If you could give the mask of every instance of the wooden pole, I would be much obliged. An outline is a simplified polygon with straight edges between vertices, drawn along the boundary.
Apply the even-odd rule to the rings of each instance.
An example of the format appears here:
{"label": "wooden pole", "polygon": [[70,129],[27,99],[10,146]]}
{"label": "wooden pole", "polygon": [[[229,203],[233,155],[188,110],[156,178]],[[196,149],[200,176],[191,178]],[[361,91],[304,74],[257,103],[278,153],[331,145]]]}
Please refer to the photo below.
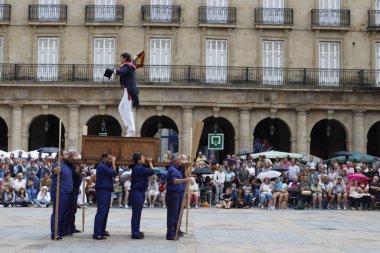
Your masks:
{"label": "wooden pole", "polygon": [[[205,123],[201,122],[197,122],[195,132],[194,139],[192,140],[191,149],[191,153],[189,157],[190,165],[186,169],[185,177],[189,177],[190,176],[192,165],[192,160],[195,156],[196,152],[198,148],[203,129]],[[187,234],[188,226],[189,206],[189,183],[187,183],[186,188],[186,189],[183,200],[181,206],[180,212],[177,224],[175,239],[178,240],[178,234],[179,232],[182,219],[185,205],[187,203],[186,227],[186,232]]]}
{"label": "wooden pole", "polygon": [[62,121],[60,118],[59,123],[59,142],[58,147],[59,145],[58,152],[58,162],[57,166],[58,170],[57,176],[56,193],[55,213],[54,235],[54,240],[57,240],[58,234],[58,224],[59,218],[58,220],[59,210],[59,204],[60,186],[61,160],[61,141],[62,135],[61,137],[62,129]]}
{"label": "wooden pole", "polygon": [[82,232],[84,232],[85,216],[85,176],[86,164],[84,164],[83,167],[84,173],[82,175]]}

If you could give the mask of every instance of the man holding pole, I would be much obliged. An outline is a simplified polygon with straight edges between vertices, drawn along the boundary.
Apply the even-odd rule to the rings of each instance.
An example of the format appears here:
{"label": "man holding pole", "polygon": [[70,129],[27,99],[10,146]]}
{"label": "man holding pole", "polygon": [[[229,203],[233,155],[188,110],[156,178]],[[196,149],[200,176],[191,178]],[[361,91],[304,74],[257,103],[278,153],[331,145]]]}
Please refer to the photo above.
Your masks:
{"label": "man holding pole", "polygon": [[[141,213],[142,211],[145,198],[145,193],[148,188],[148,180],[150,176],[154,175],[153,165],[152,163],[152,159],[146,158],[140,153],[134,153],[133,158],[134,165],[132,168],[131,181],[130,200],[132,204],[132,216],[131,221],[132,235],[132,239],[144,239],[144,234],[140,230]],[[144,166],[146,159],[149,163],[150,170]]]}
{"label": "man holding pole", "polygon": [[102,161],[98,164],[96,172],[96,181],[95,185],[97,201],[97,212],[95,218],[93,239],[98,240],[102,240],[107,238],[104,236],[110,236],[110,234],[106,231],[106,227],[111,200],[111,194],[113,190],[113,177],[116,177],[116,167],[115,163],[116,159],[110,152],[106,152],[102,154]]}
{"label": "man holding pole", "polygon": [[[63,240],[62,236],[67,235],[65,229],[67,226],[67,222],[69,222],[71,213],[71,204],[73,188],[73,172],[72,168],[68,164],[68,153],[66,150],[62,150],[61,153],[62,159],[53,165],[53,179],[51,187],[51,197],[53,209],[53,212],[51,216],[51,240]],[[56,204],[58,201],[58,215],[57,234],[55,235]],[[60,182],[57,184],[58,180]],[[58,194],[58,199],[56,197]],[[57,179],[60,178],[60,180]],[[59,185],[59,187],[56,186]]]}
{"label": "man holding pole", "polygon": [[172,157],[172,164],[168,167],[166,200],[167,204],[167,229],[166,240],[175,240],[177,224],[179,217],[179,212],[182,203],[180,201],[183,196],[184,191],[186,186],[186,183],[190,182],[190,178],[184,178],[181,170],[182,160],[181,156],[177,154]]}

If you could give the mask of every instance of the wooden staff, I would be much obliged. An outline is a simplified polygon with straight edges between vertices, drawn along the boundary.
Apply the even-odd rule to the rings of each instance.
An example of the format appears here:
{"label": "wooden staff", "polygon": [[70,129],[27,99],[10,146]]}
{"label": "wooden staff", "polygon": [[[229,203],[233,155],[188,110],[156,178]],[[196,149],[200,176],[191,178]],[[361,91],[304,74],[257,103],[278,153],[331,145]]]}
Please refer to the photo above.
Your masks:
{"label": "wooden staff", "polygon": [[[189,158],[190,164],[186,169],[186,174],[185,172],[186,177],[189,177],[191,173],[192,164],[192,160],[195,155],[198,148],[203,129],[204,125],[204,122],[197,122],[195,132],[194,139],[192,140],[191,147],[191,153]],[[187,203],[186,225],[186,234],[188,230],[189,205],[189,200],[190,188],[189,190],[190,185],[191,184],[187,183],[186,188],[181,206],[180,212],[177,224],[175,239],[178,240],[178,235],[183,215],[184,208],[186,203]]]}
{"label": "wooden staff", "polygon": [[85,216],[85,176],[86,164],[84,164],[83,167],[84,173],[82,175],[82,232],[84,232]]}
{"label": "wooden staff", "polygon": [[57,167],[58,171],[57,175],[56,194],[55,213],[54,235],[54,240],[57,240],[58,234],[58,224],[59,218],[58,220],[59,210],[59,202],[60,186],[61,160],[61,141],[62,135],[61,137],[62,127],[62,122],[60,118],[59,123],[59,139],[58,158],[58,162]]}

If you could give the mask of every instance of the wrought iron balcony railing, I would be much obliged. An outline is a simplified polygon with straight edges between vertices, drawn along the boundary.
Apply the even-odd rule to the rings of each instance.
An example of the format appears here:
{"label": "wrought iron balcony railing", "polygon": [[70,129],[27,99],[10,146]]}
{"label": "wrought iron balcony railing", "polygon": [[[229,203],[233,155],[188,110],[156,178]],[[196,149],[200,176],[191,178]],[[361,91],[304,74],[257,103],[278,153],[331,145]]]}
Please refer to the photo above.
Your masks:
{"label": "wrought iron balcony railing", "polygon": [[332,9],[313,9],[311,12],[311,22],[312,26],[322,26],[333,27],[348,28],[350,25],[350,10]]}
{"label": "wrought iron balcony railing", "polygon": [[205,6],[201,6],[199,7],[198,8],[198,16],[199,24],[222,24],[235,25],[236,23],[236,18],[237,14],[236,9],[235,7],[219,7]]}
{"label": "wrought iron balcony railing", "polygon": [[[274,87],[278,88],[282,87],[293,88],[355,88],[380,87],[380,70],[338,69],[283,68],[236,67],[214,67],[196,66],[163,65],[159,66],[146,66],[136,71],[138,82],[143,83],[165,85],[182,85],[186,86],[197,85],[210,85],[257,87]],[[0,83],[13,82],[41,82],[43,81],[60,83],[71,82],[94,83],[98,82],[105,83],[115,83],[119,80],[114,78],[110,80],[103,77],[105,68],[113,66],[93,65],[38,65],[16,64],[0,64]]]}
{"label": "wrought iron balcony railing", "polygon": [[11,5],[7,4],[2,4],[4,5],[0,5],[0,22],[9,22],[11,17]]}
{"label": "wrought iron balcony railing", "polygon": [[85,12],[85,18],[86,22],[90,23],[113,22],[123,22],[124,20],[124,6],[120,5],[86,5]]}
{"label": "wrought iron balcony railing", "polygon": [[293,9],[287,8],[256,8],[255,11],[255,24],[272,25],[293,25]]}
{"label": "wrought iron balcony railing", "polygon": [[66,22],[67,20],[67,5],[41,5],[38,4],[34,5],[29,5],[29,21],[44,22]]}
{"label": "wrought iron balcony railing", "polygon": [[368,12],[368,30],[379,30],[380,28],[380,11],[370,10]]}
{"label": "wrought iron balcony railing", "polygon": [[181,7],[179,6],[167,5],[143,5],[141,9],[142,13],[142,22],[147,23],[175,23],[179,24],[180,23],[181,13]]}

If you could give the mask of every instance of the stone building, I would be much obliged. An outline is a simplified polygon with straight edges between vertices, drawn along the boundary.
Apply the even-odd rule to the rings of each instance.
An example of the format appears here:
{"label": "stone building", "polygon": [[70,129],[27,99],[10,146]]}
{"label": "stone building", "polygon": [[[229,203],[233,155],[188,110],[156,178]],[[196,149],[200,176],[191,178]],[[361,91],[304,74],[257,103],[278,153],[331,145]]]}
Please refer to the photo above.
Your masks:
{"label": "stone building", "polygon": [[253,149],[255,140],[264,141],[277,150],[310,153],[325,158],[339,150],[360,151],[380,156],[380,103],[378,98],[380,82],[380,0],[81,0],[26,0],[20,1],[0,0],[0,145],[0,149],[7,150],[22,149],[31,150],[41,146],[56,146],[58,142],[58,120],[62,118],[64,127],[63,143],[66,148],[80,150],[83,125],[87,125],[89,134],[123,135],[124,131],[117,109],[122,93],[117,79],[107,80],[102,76],[106,67],[119,65],[119,54],[125,51],[133,53],[146,52],[145,67],[138,70],[141,108],[135,111],[138,136],[162,136],[162,149],[189,153],[194,126],[197,121],[206,122],[201,142],[201,149],[207,149],[207,134],[216,132],[225,134],[224,150],[218,152],[220,159],[229,153]]}

